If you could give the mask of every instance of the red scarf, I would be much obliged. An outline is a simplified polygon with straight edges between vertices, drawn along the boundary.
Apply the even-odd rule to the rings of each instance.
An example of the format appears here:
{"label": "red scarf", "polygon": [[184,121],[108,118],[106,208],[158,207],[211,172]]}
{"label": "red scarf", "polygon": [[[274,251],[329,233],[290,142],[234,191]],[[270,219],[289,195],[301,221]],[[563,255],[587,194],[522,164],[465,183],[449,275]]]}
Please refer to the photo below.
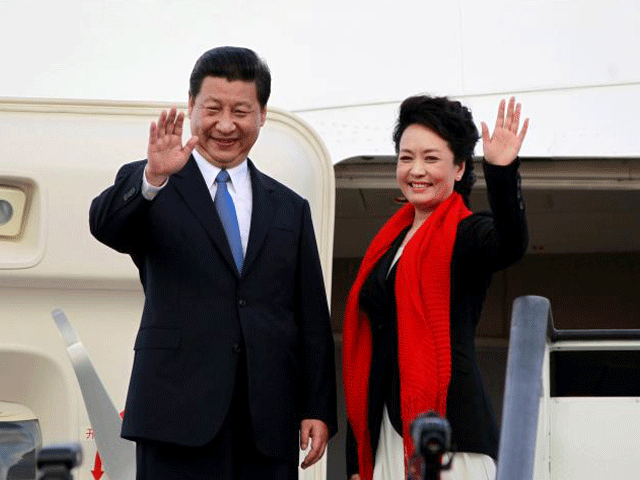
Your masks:
{"label": "red scarf", "polygon": [[[450,329],[450,269],[458,223],[472,213],[466,207],[460,195],[455,192],[432,212],[406,245],[398,262],[395,286],[397,307],[398,357],[400,372],[401,411],[405,457],[405,464],[415,449],[410,434],[410,423],[417,415],[433,410],[444,416],[446,412],[446,401],[451,372]],[[365,255],[347,301],[343,332],[343,370],[347,415],[357,441],[360,473],[364,480],[373,480],[373,457],[367,423],[369,380],[372,351],[372,336],[370,324],[366,314],[359,309],[359,296],[362,286],[374,267],[403,229],[412,224],[414,219],[414,206],[409,203],[392,216],[373,239]]]}

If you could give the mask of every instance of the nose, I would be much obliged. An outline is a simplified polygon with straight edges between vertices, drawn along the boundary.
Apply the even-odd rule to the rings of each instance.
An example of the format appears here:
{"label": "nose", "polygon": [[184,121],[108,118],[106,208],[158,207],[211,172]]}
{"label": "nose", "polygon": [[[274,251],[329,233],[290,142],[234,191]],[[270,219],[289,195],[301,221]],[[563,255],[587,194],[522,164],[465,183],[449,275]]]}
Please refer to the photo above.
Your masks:
{"label": "nose", "polygon": [[223,134],[227,134],[232,133],[235,129],[235,125],[231,116],[229,112],[222,112],[216,124],[216,129]]}
{"label": "nose", "polygon": [[410,171],[412,175],[418,176],[422,176],[426,174],[426,172],[425,163],[420,159],[416,159],[412,162]]}

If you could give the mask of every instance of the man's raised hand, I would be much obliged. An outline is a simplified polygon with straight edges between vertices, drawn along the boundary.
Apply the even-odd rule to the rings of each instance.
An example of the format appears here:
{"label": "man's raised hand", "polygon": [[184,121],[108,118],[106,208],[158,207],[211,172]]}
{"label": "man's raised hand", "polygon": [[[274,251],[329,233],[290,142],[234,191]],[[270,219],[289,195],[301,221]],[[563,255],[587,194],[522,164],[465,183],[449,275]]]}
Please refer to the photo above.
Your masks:
{"label": "man's raised hand", "polygon": [[198,136],[192,136],[183,147],[182,142],[182,137],[184,118],[184,113],[178,113],[176,108],[172,107],[169,112],[162,111],[157,122],[151,122],[147,155],[148,161],[145,171],[146,178],[151,185],[158,186],[162,185],[170,175],[182,169],[186,163],[198,140]]}

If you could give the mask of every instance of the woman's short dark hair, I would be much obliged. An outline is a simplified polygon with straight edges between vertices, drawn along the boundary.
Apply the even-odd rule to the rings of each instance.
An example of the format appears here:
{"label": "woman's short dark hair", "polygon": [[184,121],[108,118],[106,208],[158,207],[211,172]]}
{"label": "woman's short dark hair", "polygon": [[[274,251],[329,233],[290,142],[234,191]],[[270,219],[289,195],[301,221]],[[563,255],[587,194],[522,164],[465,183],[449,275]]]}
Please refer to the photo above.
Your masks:
{"label": "woman's short dark hair", "polygon": [[401,104],[398,118],[393,133],[396,155],[399,151],[399,145],[402,135],[407,127],[414,124],[423,126],[433,131],[446,141],[454,155],[454,164],[459,165],[465,162],[465,171],[460,181],[455,181],[454,190],[461,194],[468,207],[469,203],[469,196],[475,180],[475,176],[473,172],[473,154],[479,135],[470,110],[459,102],[445,97],[433,97],[424,95],[408,97]]}
{"label": "woman's short dark hair", "polygon": [[196,61],[190,77],[189,95],[195,98],[199,93],[204,79],[208,76],[225,78],[229,82],[237,80],[255,82],[258,100],[262,109],[266,106],[271,90],[271,74],[266,62],[262,59],[252,50],[247,48],[230,46],[222,46],[207,51]]}

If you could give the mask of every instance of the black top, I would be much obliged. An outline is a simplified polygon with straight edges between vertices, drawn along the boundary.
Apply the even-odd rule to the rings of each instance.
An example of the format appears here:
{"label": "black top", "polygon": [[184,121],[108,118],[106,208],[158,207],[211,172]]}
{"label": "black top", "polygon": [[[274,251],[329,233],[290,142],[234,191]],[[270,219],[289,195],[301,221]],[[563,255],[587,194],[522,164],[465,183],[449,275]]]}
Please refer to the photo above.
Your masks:
{"label": "black top", "polygon": [[[447,418],[451,424],[453,445],[456,451],[482,453],[497,459],[498,445],[498,430],[492,406],[483,386],[476,358],[474,339],[484,300],[493,272],[506,268],[524,255],[527,247],[527,227],[518,171],[519,161],[503,168],[483,162],[491,213],[474,213],[459,223],[451,262],[451,327],[452,369],[447,401]],[[395,265],[386,280],[382,280],[407,230],[404,230],[375,267],[363,286],[360,296],[360,306],[367,314],[372,326],[373,344],[369,387],[368,422],[374,462],[377,447],[384,404],[386,403],[392,425],[400,435],[403,427],[400,420],[399,377],[395,298],[394,293]],[[358,456],[355,438],[349,425],[347,436],[347,476],[358,473]]]}
{"label": "black top", "polygon": [[371,380],[369,384],[369,412],[368,425],[371,436],[372,450],[376,450],[380,431],[384,404],[386,404],[392,424],[398,433],[402,432],[400,400],[400,379],[398,359],[397,316],[394,290],[397,267],[397,261],[389,272],[389,267],[409,229],[408,226],[396,239],[386,253],[376,265],[363,285],[359,298],[361,307],[366,313],[371,323],[373,347],[372,351]]}

